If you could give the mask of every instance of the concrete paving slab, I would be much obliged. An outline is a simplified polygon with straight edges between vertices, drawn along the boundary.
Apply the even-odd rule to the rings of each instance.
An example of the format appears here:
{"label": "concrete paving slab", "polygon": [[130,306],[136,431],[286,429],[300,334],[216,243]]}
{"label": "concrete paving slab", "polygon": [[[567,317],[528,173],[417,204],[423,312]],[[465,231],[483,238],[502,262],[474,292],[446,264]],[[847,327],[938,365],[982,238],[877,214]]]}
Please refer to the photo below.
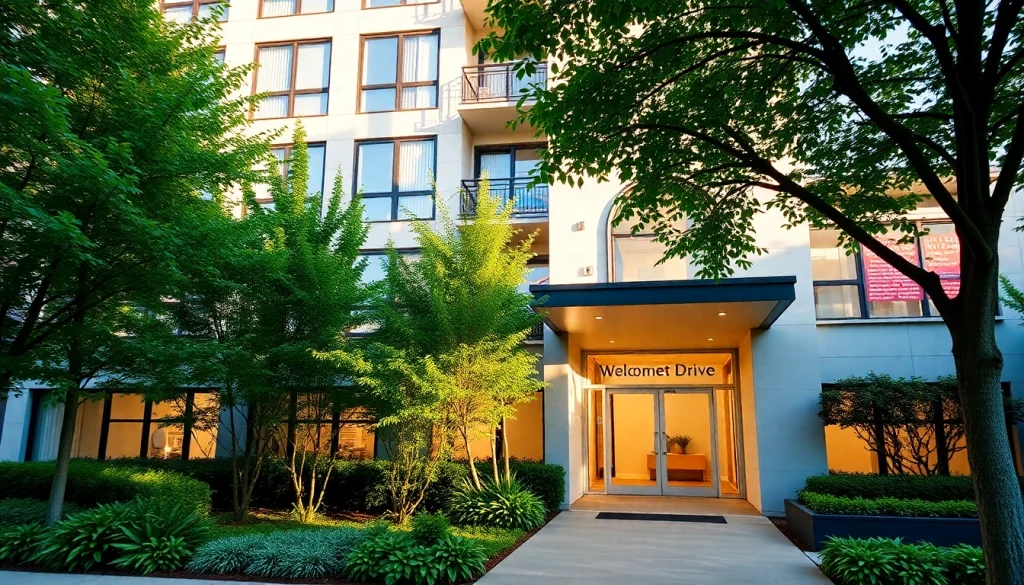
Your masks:
{"label": "concrete paving slab", "polygon": [[562,513],[479,581],[479,585],[616,585],[627,583],[641,583],[645,585],[720,585],[724,583],[751,585],[832,585],[827,577],[765,517],[726,515],[727,524],[619,520],[597,520],[595,511],[576,510]]}

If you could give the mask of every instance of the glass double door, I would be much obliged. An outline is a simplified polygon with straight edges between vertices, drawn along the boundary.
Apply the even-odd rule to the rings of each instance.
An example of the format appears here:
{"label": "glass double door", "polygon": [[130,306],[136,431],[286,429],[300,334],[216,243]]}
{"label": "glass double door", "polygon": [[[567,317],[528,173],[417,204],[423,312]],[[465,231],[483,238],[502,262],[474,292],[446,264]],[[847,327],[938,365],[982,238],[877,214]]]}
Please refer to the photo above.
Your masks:
{"label": "glass double door", "polygon": [[608,494],[636,494],[717,497],[720,493],[713,389],[653,389],[607,390],[605,407],[610,424],[605,424],[605,467],[608,471],[606,489]]}

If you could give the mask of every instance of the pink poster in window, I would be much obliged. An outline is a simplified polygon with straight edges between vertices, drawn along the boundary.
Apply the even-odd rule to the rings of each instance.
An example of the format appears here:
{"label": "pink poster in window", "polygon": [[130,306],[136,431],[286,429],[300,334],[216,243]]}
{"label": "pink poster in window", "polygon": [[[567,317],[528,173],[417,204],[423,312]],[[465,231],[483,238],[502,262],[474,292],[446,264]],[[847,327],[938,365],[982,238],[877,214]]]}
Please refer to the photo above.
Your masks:
{"label": "pink poster in window", "polygon": [[[924,300],[923,289],[866,247],[862,247],[866,295],[868,302],[915,301]],[[915,243],[899,244],[893,239],[880,239],[888,247],[913,264],[918,265],[918,256],[917,247]]]}
{"label": "pink poster in window", "polygon": [[925,268],[939,275],[944,292],[951,298],[958,294],[960,287],[960,243],[956,234],[937,234],[923,237],[921,241]]}

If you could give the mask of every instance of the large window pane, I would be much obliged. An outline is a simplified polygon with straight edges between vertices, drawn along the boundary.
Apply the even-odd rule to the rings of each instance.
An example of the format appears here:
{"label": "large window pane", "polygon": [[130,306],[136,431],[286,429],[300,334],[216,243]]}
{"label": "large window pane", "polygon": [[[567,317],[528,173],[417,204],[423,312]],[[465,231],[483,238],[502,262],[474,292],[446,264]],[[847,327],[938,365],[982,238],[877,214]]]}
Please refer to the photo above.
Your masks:
{"label": "large window pane", "polygon": [[367,39],[364,43],[363,85],[375,85],[392,84],[397,81],[397,67],[398,37],[392,37]]}
{"label": "large window pane", "polygon": [[430,194],[420,196],[411,196],[399,197],[399,205],[400,215],[402,219],[407,219],[411,218],[420,219],[428,219],[433,217],[433,198]]}
{"label": "large window pane", "polygon": [[919,301],[886,301],[882,302],[868,302],[868,310],[871,317],[887,318],[910,317],[918,317],[923,316],[922,303]]}
{"label": "large window pane", "polygon": [[143,426],[143,422],[111,422],[108,427],[108,431],[105,458],[112,459],[140,456],[140,444]]}
{"label": "large window pane", "polygon": [[391,193],[393,186],[394,152],[394,143],[366,144],[359,145],[358,166],[357,171],[358,183],[358,189],[365,193]]}
{"label": "large window pane", "polygon": [[810,235],[812,274],[814,280],[848,280],[857,279],[856,256],[847,254],[845,249],[839,247],[839,230],[811,230]]}
{"label": "large window pane", "polygon": [[144,415],[145,403],[143,396],[138,394],[129,394],[117,393],[112,395],[110,419],[142,419]]}
{"label": "large window pane", "polygon": [[402,4],[402,0],[365,0],[365,6],[369,8],[384,7],[393,6],[397,6]]}
{"label": "large window pane", "polygon": [[364,211],[364,221],[372,222],[375,221],[392,221],[392,197],[377,197],[363,199]]}
{"label": "large window pane", "polygon": [[480,156],[480,163],[479,176],[482,177],[485,172],[490,179],[498,179],[509,178],[512,166],[512,157],[511,153],[505,152],[499,153],[482,153]]}
{"label": "large window pane", "polygon": [[301,13],[304,14],[316,13],[331,12],[334,10],[334,4],[333,0],[303,0],[301,8]]}
{"label": "large window pane", "polygon": [[429,35],[410,36],[404,38],[403,51],[403,82],[409,82],[435,81],[437,77],[437,69],[438,35],[431,34]]}
{"label": "large window pane", "polygon": [[290,44],[286,46],[262,47],[259,51],[259,68],[257,76],[257,92],[264,92],[287,91],[291,88],[292,54],[293,48]]}
{"label": "large window pane", "polygon": [[198,12],[198,19],[206,19],[211,17],[215,9],[220,9],[220,15],[218,19],[219,22],[223,22],[227,21],[229,8],[226,4],[221,4],[214,2],[216,3],[200,4]]}
{"label": "large window pane", "polygon": [[262,7],[262,16],[267,17],[282,16],[294,14],[296,9],[296,0],[263,0]]}
{"label": "large window pane", "polygon": [[424,191],[431,190],[431,182],[434,177],[434,140],[426,141],[408,141],[400,143],[400,161],[398,181],[399,191],[405,192]]}
{"label": "large window pane", "polygon": [[382,88],[384,89],[364,90],[362,93],[362,111],[369,113],[375,112],[390,111],[395,109],[396,88]]}
{"label": "large window pane", "polygon": [[839,285],[837,286],[814,286],[815,309],[817,317],[821,319],[852,318],[861,318],[859,295],[859,287],[855,285]]}
{"label": "large window pane", "polygon": [[325,145],[310,145],[307,150],[309,158],[309,179],[307,187],[307,194],[311,196],[319,193],[323,193],[324,188],[325,150]]}
{"label": "large window pane", "polygon": [[191,21],[193,12],[193,8],[191,4],[184,6],[180,6],[168,7],[164,9],[164,16],[168,21],[183,24]]}
{"label": "large window pane", "polygon": [[295,97],[294,116],[306,116],[323,115],[327,113],[328,94],[326,93],[308,94],[297,94]]}
{"label": "large window pane", "polygon": [[254,118],[261,119],[287,117],[289,100],[289,96],[275,96],[265,98],[260,102],[254,114]]}
{"label": "large window pane", "polygon": [[215,457],[216,452],[220,410],[216,396],[211,393],[196,393],[194,399],[190,449],[189,454],[189,459],[207,459]]}
{"label": "large window pane", "polygon": [[296,90],[311,89],[319,89],[328,87],[329,83],[330,53],[330,43],[319,43],[315,44],[300,44],[298,50],[298,60],[295,85]]}
{"label": "large window pane", "polygon": [[614,271],[615,281],[621,282],[681,280],[688,278],[688,263],[684,260],[677,258],[671,258],[660,264],[665,252],[664,246],[648,237],[614,237],[613,241]]}
{"label": "large window pane", "polygon": [[436,107],[437,89],[435,86],[415,86],[403,88],[402,93],[402,109],[423,109]]}
{"label": "large window pane", "polygon": [[184,442],[184,431],[183,418],[185,406],[184,397],[179,401],[171,401],[152,404],[152,416],[147,443],[147,456],[152,458],[175,459],[182,457]]}

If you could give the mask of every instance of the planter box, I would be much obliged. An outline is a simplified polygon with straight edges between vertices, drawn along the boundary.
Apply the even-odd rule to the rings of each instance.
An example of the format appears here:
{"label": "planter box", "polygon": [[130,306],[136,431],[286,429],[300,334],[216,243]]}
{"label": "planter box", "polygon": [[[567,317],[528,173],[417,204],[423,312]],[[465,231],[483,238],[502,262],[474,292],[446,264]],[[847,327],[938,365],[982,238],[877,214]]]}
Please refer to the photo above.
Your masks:
{"label": "planter box", "polygon": [[787,525],[789,530],[814,551],[820,550],[829,536],[861,538],[879,537],[900,538],[907,542],[927,542],[941,546],[950,546],[963,543],[981,547],[980,523],[977,518],[947,518],[821,514],[814,512],[796,500],[785,500]]}

